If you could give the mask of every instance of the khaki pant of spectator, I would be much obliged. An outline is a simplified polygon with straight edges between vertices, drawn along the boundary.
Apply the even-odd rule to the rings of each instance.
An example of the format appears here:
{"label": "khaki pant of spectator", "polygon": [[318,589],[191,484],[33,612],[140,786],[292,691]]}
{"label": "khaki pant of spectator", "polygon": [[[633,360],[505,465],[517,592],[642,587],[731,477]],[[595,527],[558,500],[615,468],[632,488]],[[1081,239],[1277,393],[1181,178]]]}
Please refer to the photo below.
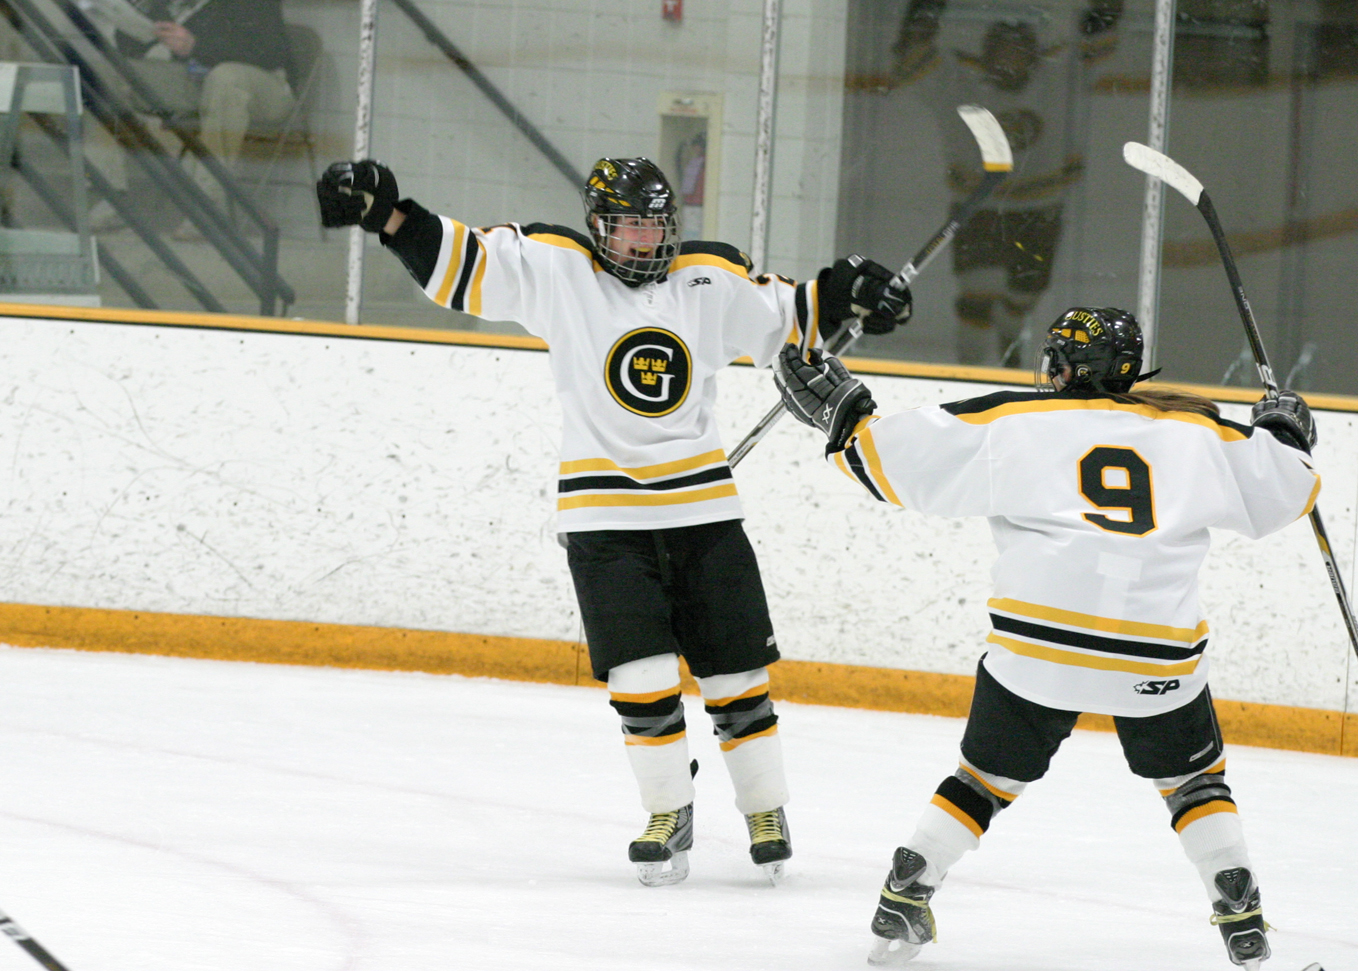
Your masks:
{"label": "khaki pant of spectator", "polygon": [[[200,137],[206,148],[234,173],[247,130],[254,123],[277,123],[285,120],[297,104],[282,69],[271,71],[240,62],[225,62],[212,68],[200,81],[192,76],[182,62],[145,60],[130,62],[155,95],[160,105],[179,115],[197,114]],[[109,138],[91,139],[90,155],[116,189],[127,188],[126,161],[121,151],[109,151]],[[219,204],[225,199],[219,183],[190,154],[186,166],[204,191]],[[168,133],[160,133],[173,153],[178,153],[178,142]]]}

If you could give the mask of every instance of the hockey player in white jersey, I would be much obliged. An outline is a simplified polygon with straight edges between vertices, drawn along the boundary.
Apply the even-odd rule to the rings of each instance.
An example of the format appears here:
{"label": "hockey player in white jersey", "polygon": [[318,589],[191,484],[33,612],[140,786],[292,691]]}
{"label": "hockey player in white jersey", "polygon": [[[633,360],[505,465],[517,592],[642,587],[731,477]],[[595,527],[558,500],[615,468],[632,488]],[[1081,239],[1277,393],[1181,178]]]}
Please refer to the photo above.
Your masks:
{"label": "hockey player in white jersey", "polygon": [[1316,433],[1305,401],[1291,391],[1256,404],[1251,427],[1222,419],[1212,401],[1185,392],[1137,387],[1144,345],[1133,316],[1116,309],[1073,308],[1048,329],[1037,371],[1038,392],[1009,391],[878,418],[868,390],[837,362],[787,346],[779,358],[779,386],[792,414],[828,433],[828,459],[879,500],[942,516],[987,516],[997,547],[988,652],[980,660],[959,770],[941,783],[908,843],[897,849],[871,927],[875,939],[870,964],[900,965],[936,936],[930,900],[949,869],[979,842],[995,816],[1043,774],[1082,711],[1112,715],[1131,771],[1152,781],[1167,803],[1173,828],[1204,883],[1232,963],[1255,969],[1269,954],[1260,896],[1225,772],[1225,756],[1208,688],[1207,625],[1198,607],[1197,572],[1209,546],[1209,527],[1229,529],[1257,539],[1308,513],[1321,485],[1307,458]]}
{"label": "hockey player in white jersey", "polygon": [[857,257],[840,260],[804,284],[773,275],[753,276],[747,256],[722,242],[680,242],[675,196],[661,171],[647,159],[602,159],[595,164],[583,189],[589,236],[562,226],[538,224],[473,228],[400,198],[392,171],[374,161],[333,164],[317,185],[325,225],[362,225],[398,257],[430,298],[443,306],[495,320],[513,320],[546,341],[564,420],[556,506],[596,679],[607,682],[649,823],[628,849],[643,884],[662,885],[684,879],[692,840],[694,788],[680,688],[680,654],[698,682],[746,821],[752,860],[776,880],[792,851],[784,806],[789,797],[766,667],[779,657],[755,556],[741,525],[741,505],[715,422],[716,371],[744,354],[767,367],[786,341],[806,351],[834,333],[844,318],[860,316],[867,332],[886,333],[910,315],[910,295],[889,289],[890,270]]}

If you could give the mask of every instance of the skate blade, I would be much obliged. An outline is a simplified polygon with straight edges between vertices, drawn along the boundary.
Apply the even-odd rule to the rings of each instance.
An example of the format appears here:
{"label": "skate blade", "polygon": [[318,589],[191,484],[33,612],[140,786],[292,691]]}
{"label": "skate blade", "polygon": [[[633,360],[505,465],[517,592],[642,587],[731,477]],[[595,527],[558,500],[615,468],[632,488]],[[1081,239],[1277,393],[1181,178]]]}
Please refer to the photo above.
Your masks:
{"label": "skate blade", "polygon": [[922,946],[900,939],[887,939],[875,937],[873,945],[867,960],[869,965],[877,967],[898,967],[903,966],[918,954]]}
{"label": "skate blade", "polygon": [[784,878],[785,874],[785,861],[777,861],[772,863],[762,864],[761,868],[772,886],[778,886]]}
{"label": "skate blade", "polygon": [[674,854],[670,860],[668,870],[665,862],[645,862],[636,864],[638,879],[644,886],[655,887],[675,884],[685,879],[689,872],[687,851],[681,851]]}

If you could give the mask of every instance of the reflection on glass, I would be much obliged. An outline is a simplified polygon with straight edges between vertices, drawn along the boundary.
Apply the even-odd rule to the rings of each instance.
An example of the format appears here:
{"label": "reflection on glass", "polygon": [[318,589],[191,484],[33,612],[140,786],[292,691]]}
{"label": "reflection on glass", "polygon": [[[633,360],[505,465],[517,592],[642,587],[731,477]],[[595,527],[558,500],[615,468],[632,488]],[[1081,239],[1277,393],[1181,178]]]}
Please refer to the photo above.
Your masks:
{"label": "reflection on glass", "polygon": [[1077,128],[1089,90],[1088,68],[1112,52],[1120,5],[1102,4],[1085,8],[1077,33],[1079,43],[1039,36],[1046,19],[1040,12],[1003,12],[983,23],[977,40],[971,23],[958,24],[961,29],[941,33],[945,4],[939,0],[914,0],[906,11],[893,51],[892,85],[909,85],[935,116],[942,137],[948,188],[955,204],[974,191],[980,179],[974,144],[952,118],[958,103],[974,103],[990,109],[1004,129],[1015,158],[1015,173],[997,188],[989,204],[966,223],[953,241],[952,264],[957,278],[955,354],[961,364],[1026,365],[1030,313],[1049,287],[1063,228],[1063,210],[1068,190],[1084,174],[1084,133]]}

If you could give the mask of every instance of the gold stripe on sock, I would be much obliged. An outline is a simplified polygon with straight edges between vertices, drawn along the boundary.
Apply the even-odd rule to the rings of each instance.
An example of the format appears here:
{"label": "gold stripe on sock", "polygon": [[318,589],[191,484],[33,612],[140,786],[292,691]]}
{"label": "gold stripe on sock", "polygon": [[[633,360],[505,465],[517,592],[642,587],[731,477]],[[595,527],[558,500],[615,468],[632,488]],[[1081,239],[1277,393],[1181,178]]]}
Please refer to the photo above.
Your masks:
{"label": "gold stripe on sock", "polygon": [[930,802],[953,817],[970,831],[979,839],[984,832],[980,826],[974,819],[941,795],[935,794]]}

